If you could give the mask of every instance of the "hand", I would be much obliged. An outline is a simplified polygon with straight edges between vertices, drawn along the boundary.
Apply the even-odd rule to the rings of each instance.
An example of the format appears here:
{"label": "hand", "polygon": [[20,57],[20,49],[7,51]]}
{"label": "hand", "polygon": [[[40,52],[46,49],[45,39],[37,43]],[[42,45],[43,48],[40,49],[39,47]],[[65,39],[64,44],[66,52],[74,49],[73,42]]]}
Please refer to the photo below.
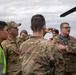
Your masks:
{"label": "hand", "polygon": [[51,31],[55,28],[46,28],[45,31],[47,33],[53,32]]}
{"label": "hand", "polygon": [[61,44],[58,44],[58,48],[61,50],[64,50],[65,48],[65,46]]}

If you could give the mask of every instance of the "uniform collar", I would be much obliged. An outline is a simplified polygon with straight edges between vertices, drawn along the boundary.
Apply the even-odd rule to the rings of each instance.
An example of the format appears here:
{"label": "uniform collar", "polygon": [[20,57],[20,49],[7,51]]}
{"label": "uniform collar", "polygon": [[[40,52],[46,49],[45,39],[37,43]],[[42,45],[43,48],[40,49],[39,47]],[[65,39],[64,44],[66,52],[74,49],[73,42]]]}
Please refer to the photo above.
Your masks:
{"label": "uniform collar", "polygon": [[10,39],[12,38],[8,38],[6,39],[10,41],[10,43],[15,43],[16,42],[16,38],[15,40]]}
{"label": "uniform collar", "polygon": [[67,37],[62,36],[62,34],[60,34],[57,36],[61,39],[62,39],[61,36],[64,38],[70,39],[70,35],[65,36]]}
{"label": "uniform collar", "polygon": [[32,36],[29,38],[42,38],[44,37],[38,36]]}

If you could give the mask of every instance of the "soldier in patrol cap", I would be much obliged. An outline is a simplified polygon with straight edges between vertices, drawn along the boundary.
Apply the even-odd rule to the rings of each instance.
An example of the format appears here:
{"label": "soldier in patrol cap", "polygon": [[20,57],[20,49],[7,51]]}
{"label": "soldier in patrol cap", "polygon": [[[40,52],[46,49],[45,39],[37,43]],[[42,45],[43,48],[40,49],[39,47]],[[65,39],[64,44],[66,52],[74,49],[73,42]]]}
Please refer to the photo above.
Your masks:
{"label": "soldier in patrol cap", "polygon": [[20,64],[21,64],[19,60],[19,53],[20,55],[19,46],[20,46],[19,41],[18,43],[16,38],[18,35],[18,29],[19,31],[18,27],[22,24],[20,23],[16,23],[13,21],[9,21],[11,22],[7,22],[8,26],[8,36],[7,40],[3,41],[2,44],[3,47],[6,55],[7,65],[7,73],[5,74],[10,75],[21,75],[21,69]]}
{"label": "soldier in patrol cap", "polygon": [[31,37],[30,33],[29,35],[28,32],[25,30],[21,30],[20,34],[21,35],[17,37],[17,40],[21,43],[22,43]]}
{"label": "soldier in patrol cap", "polygon": [[76,38],[69,35],[70,34],[70,30],[71,28],[69,24],[70,23],[64,22],[60,24],[60,28],[61,34],[60,34],[56,37],[54,39],[54,43],[59,45],[58,46],[58,47],[62,53],[63,57],[65,61],[65,70],[64,75],[76,75]]}
{"label": "soldier in patrol cap", "polygon": [[[31,28],[33,32],[33,34],[29,39],[22,43],[20,47],[21,55],[20,57],[22,62],[22,71],[23,75],[63,75],[64,67],[64,62],[61,52],[57,50],[57,46],[55,44],[51,43],[48,42],[47,39],[44,39],[43,36],[44,33],[46,28],[46,25],[44,16],[40,14],[37,14],[33,16],[31,20]],[[60,67],[59,65],[60,63]]]}

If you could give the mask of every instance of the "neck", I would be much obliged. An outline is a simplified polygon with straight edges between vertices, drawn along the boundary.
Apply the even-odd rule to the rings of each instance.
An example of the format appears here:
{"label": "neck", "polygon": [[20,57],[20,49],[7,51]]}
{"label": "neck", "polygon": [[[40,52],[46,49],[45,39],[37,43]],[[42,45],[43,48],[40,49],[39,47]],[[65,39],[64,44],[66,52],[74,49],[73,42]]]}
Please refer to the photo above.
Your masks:
{"label": "neck", "polygon": [[67,37],[69,35],[67,34],[62,34],[62,33],[60,34],[64,37]]}
{"label": "neck", "polygon": [[12,35],[8,35],[8,38],[12,40],[15,40],[16,38],[16,37]]}
{"label": "neck", "polygon": [[38,36],[43,37],[43,32],[33,32],[33,36]]}

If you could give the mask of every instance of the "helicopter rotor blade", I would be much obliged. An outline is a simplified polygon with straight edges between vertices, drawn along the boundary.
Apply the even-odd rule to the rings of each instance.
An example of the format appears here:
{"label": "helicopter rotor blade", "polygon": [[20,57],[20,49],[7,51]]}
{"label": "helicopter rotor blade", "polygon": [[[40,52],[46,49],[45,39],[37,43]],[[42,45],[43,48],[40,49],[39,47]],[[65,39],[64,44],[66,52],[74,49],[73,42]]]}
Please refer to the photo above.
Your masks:
{"label": "helicopter rotor blade", "polygon": [[60,17],[64,17],[76,11],[76,7],[73,8],[60,15]]}

